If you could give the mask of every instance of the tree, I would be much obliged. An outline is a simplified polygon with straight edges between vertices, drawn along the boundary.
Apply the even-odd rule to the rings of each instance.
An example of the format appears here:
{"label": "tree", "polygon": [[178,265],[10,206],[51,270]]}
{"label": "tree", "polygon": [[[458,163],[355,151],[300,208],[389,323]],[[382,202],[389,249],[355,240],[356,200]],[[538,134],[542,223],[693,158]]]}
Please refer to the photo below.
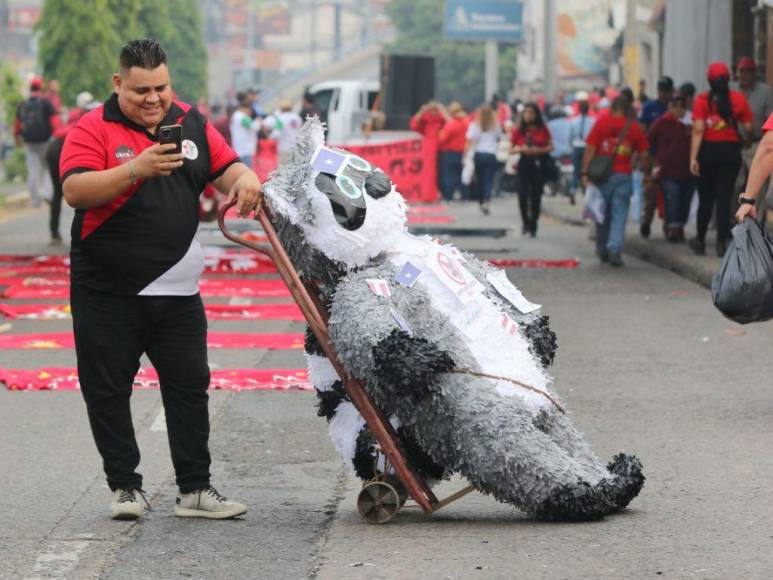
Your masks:
{"label": "tree", "polygon": [[[444,3],[440,0],[391,0],[387,11],[397,32],[396,40],[388,49],[390,53],[435,56],[436,86],[436,97],[446,103],[453,100],[461,101],[468,109],[475,107],[492,96],[484,95],[485,85],[485,49],[483,43],[446,40],[443,36]],[[499,82],[499,92],[503,93],[511,87],[515,77],[516,45],[500,43]]]}
{"label": "tree", "polygon": [[75,96],[82,91],[89,91],[98,99],[103,100],[110,94],[112,74],[115,70],[116,53],[113,48],[120,43],[115,30],[115,18],[108,8],[107,0],[81,0],[74,2],[63,0],[45,0],[41,18],[37,25],[39,36],[39,65],[45,78],[59,80],[61,84],[61,95],[64,104],[74,105]]}
{"label": "tree", "polygon": [[0,106],[2,109],[3,118],[7,126],[12,126],[15,120],[18,107],[24,98],[22,92],[22,82],[15,70],[10,64],[4,62],[0,62]]}
{"label": "tree", "polygon": [[174,88],[182,100],[195,104],[199,98],[207,96],[208,74],[208,55],[204,42],[204,34],[202,17],[197,0],[177,0],[176,11],[178,15],[173,19],[175,33],[165,46],[169,57],[169,62]]}

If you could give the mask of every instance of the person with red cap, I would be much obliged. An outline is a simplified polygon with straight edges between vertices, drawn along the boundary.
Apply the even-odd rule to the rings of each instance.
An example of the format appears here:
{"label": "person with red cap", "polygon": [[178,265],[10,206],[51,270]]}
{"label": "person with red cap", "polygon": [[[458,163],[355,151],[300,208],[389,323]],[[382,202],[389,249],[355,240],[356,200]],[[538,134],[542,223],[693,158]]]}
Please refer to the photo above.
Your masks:
{"label": "person with red cap", "polygon": [[42,94],[42,81],[38,78],[32,78],[29,86],[30,96],[18,106],[14,128],[14,135],[18,145],[24,143],[27,172],[27,183],[33,207],[39,207],[42,202],[40,190],[44,182],[46,169],[46,150],[48,141],[61,124],[56,109]]}
{"label": "person with red cap", "polygon": [[[765,83],[758,80],[756,63],[753,58],[747,56],[740,59],[736,68],[738,83],[733,87],[744,94],[754,115],[753,126],[752,146],[743,150],[743,163],[744,170],[739,180],[736,184],[736,191],[743,191],[758,145],[763,136],[763,125],[773,112],[773,89]],[[765,195],[759,201],[763,205]],[[760,215],[766,216],[763,210]]]}
{"label": "person with red cap", "polygon": [[742,164],[741,150],[744,142],[753,135],[753,114],[743,93],[729,89],[730,71],[724,63],[716,62],[709,66],[707,73],[710,90],[698,95],[695,100],[693,110],[693,125],[690,155],[690,170],[698,179],[699,203],[696,238],[690,241],[690,246],[697,255],[705,255],[705,238],[715,205],[716,207],[717,255],[724,255],[730,234],[731,216],[731,200],[734,191],[734,185]]}

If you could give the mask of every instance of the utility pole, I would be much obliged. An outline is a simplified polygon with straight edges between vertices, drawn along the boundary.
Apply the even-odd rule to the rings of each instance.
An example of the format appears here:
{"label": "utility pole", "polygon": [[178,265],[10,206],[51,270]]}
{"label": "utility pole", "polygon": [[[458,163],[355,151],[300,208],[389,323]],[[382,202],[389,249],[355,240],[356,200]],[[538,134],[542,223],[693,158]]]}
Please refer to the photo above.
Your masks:
{"label": "utility pole", "polygon": [[556,98],[556,49],[557,35],[556,24],[557,26],[555,0],[544,0],[544,90],[546,101],[551,102]]}
{"label": "utility pole", "polygon": [[494,94],[499,92],[499,65],[498,42],[495,40],[487,40],[485,44],[485,90],[484,101],[488,102]]}

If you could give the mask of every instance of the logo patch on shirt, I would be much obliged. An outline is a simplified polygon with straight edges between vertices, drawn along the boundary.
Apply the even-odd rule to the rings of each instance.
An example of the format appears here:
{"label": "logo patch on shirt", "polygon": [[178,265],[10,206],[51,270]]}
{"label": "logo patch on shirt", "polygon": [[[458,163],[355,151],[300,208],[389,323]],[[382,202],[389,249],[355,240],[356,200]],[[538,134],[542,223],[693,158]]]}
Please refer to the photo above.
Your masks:
{"label": "logo patch on shirt", "polygon": [[121,145],[115,149],[115,157],[118,162],[122,164],[130,161],[136,157],[136,153],[130,146]]}
{"label": "logo patch on shirt", "polygon": [[185,158],[191,160],[197,159],[199,154],[198,149],[196,145],[193,141],[186,139],[182,140],[182,153]]}

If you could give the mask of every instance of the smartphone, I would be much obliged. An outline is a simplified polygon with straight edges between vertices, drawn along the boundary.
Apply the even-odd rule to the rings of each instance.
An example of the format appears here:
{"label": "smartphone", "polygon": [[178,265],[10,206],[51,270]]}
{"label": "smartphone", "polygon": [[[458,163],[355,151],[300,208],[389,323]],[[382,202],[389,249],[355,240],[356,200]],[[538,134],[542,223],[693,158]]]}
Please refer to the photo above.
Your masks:
{"label": "smartphone", "polygon": [[181,153],[182,149],[182,126],[178,124],[170,125],[159,127],[159,144],[167,144],[171,143],[176,145],[176,149],[165,152],[170,154]]}

